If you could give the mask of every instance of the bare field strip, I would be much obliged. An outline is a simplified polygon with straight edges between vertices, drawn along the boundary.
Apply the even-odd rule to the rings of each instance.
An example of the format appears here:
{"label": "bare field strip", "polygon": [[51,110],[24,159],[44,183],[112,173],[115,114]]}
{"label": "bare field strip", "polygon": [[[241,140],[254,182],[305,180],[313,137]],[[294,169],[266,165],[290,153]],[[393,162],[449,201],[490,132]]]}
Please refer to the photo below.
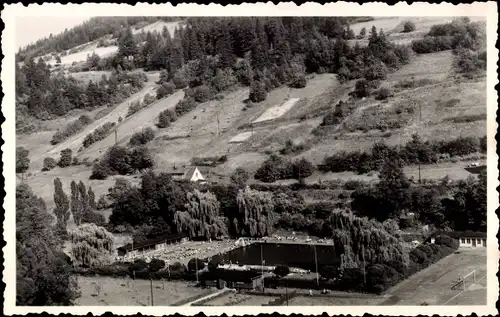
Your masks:
{"label": "bare field strip", "polygon": [[266,110],[260,117],[253,121],[253,123],[256,123],[271,120],[278,118],[282,116],[294,106],[300,99],[301,98],[292,98],[280,105],[273,106],[273,107]]}
{"label": "bare field strip", "polygon": [[252,132],[244,132],[235,136],[229,140],[229,143],[240,143],[245,141],[252,136]]}
{"label": "bare field strip", "polygon": [[[98,277],[78,277],[78,284],[82,295],[76,301],[76,305],[81,306],[151,306],[150,297],[151,292],[149,280],[129,280],[129,287],[127,287],[127,280],[124,278]],[[185,298],[188,298],[207,291],[189,283],[177,281],[166,281],[163,285],[162,281],[153,280],[153,298],[155,306],[166,306],[171,305]],[[99,296],[95,296],[95,286],[92,284],[96,282],[100,284],[101,290]]]}

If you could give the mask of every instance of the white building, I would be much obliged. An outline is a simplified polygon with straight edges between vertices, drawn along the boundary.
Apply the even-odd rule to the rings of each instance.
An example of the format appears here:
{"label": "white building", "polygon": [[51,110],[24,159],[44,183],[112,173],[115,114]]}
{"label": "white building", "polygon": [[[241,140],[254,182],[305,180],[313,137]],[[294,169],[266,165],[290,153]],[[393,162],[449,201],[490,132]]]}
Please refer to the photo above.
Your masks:
{"label": "white building", "polygon": [[458,240],[460,249],[461,247],[469,248],[485,248],[487,245],[487,241],[486,232],[464,231],[453,231],[451,232],[437,232],[432,235],[430,240],[431,244],[435,242],[435,238],[440,235],[446,235],[450,237]]}
{"label": "white building", "polygon": [[185,172],[182,178],[185,180],[187,180],[193,182],[205,182],[206,180],[198,168],[199,167],[191,167]]}
{"label": "white building", "polygon": [[199,182],[203,183],[206,182],[206,179],[201,172],[198,167],[195,166],[187,168],[183,173],[182,171],[178,171],[168,172],[175,180],[183,180],[193,182]]}

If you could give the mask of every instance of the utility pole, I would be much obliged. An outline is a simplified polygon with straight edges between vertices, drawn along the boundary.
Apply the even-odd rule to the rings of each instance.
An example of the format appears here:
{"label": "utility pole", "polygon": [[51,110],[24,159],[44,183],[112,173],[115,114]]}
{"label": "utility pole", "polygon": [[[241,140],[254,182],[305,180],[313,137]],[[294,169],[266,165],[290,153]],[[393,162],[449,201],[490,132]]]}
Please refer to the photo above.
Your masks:
{"label": "utility pole", "polygon": [[254,133],[253,128],[253,122],[251,122],[251,138],[252,148],[253,146],[253,137]]}
{"label": "utility pole", "polygon": [[264,263],[263,256],[263,247],[262,243],[260,243],[261,251],[261,270],[262,286],[262,291],[264,292],[265,287],[264,286],[264,282],[263,267]]}
{"label": "utility pole", "polygon": [[[419,180],[419,184],[421,184],[421,164],[420,153],[418,153],[418,170]],[[422,114],[421,107],[421,103],[419,103],[419,115],[420,119],[419,123],[421,124],[422,120]]]}
{"label": "utility pole", "polygon": [[115,132],[115,146],[117,143],[117,127],[114,132]]}
{"label": "utility pole", "polygon": [[216,114],[217,120],[217,136],[219,136],[220,130],[220,124],[219,115],[221,106],[221,102],[219,102],[218,109]]}
{"label": "utility pole", "polygon": [[152,277],[150,274],[150,284],[151,300],[151,306],[154,306],[153,289],[152,281]]}
{"label": "utility pole", "polygon": [[315,260],[316,274],[316,278],[317,284],[319,287],[319,277],[318,268],[317,257],[316,246],[314,243],[313,247],[314,249]]}
{"label": "utility pole", "polygon": [[364,282],[366,285],[366,272],[365,259],[364,250],[364,246],[362,246],[362,250],[363,262],[363,268]]}
{"label": "utility pole", "polygon": [[196,280],[197,284],[199,283],[198,276],[198,267],[197,262],[198,258],[196,257],[195,258],[196,275]]}

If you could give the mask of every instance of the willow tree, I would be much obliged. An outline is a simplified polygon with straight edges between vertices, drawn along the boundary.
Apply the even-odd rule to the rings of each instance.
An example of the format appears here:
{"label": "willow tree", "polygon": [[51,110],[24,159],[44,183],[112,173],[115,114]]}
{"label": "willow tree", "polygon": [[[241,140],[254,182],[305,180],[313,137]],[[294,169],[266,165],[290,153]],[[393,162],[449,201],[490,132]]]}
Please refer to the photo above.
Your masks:
{"label": "willow tree", "polygon": [[85,223],[70,232],[71,249],[75,264],[81,266],[91,266],[107,264],[111,262],[113,251],[114,253],[113,242],[113,235],[104,228],[91,223]]}
{"label": "willow tree", "polygon": [[203,193],[196,189],[192,192],[186,194],[187,198],[187,202],[185,205],[185,211],[177,211],[174,216],[174,223],[176,224],[178,232],[188,232],[191,237],[202,236],[208,238],[216,238],[227,234],[227,218],[221,216],[220,209],[220,204],[215,195],[208,191]]}
{"label": "willow tree", "polygon": [[274,206],[272,194],[251,189],[248,187],[240,191],[237,193],[237,202],[239,214],[239,218],[234,220],[234,224],[241,235],[256,236],[261,237],[271,234],[273,230],[275,221]]}
{"label": "willow tree", "polygon": [[383,224],[377,221],[366,218],[361,218],[341,210],[337,210],[332,213],[328,223],[331,227],[332,231],[332,237],[337,251],[342,254],[341,258],[343,267],[355,267],[367,263],[375,264],[380,263],[388,263],[393,261],[397,261],[407,265],[409,260],[408,255],[403,246],[400,239],[393,233],[397,231],[392,223],[391,234],[387,230],[387,224]]}

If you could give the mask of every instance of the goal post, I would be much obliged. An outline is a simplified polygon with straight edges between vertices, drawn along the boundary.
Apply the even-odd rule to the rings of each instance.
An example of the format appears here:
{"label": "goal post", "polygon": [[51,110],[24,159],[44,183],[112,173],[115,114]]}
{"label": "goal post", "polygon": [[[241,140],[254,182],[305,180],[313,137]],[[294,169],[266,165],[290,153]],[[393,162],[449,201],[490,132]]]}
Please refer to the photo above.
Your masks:
{"label": "goal post", "polygon": [[467,284],[474,283],[476,282],[476,272],[477,271],[473,270],[472,271],[463,276],[459,276],[459,278],[457,282],[453,285],[451,289],[454,290],[460,288],[462,288],[463,291],[466,291]]}

